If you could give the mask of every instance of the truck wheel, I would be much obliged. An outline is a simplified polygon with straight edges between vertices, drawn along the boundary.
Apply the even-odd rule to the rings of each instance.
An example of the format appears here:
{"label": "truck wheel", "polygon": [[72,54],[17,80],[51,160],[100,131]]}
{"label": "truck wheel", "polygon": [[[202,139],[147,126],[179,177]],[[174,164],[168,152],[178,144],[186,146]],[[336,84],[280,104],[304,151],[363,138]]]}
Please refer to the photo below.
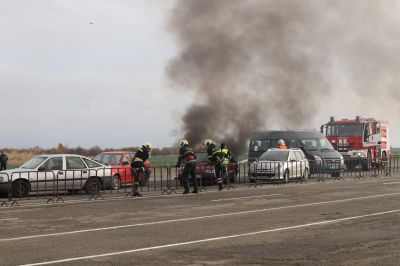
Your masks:
{"label": "truck wheel", "polygon": [[382,154],[382,158],[381,158],[383,162],[387,162],[388,160],[386,152],[384,151]]}
{"label": "truck wheel", "polygon": [[372,156],[370,151],[368,151],[367,158],[363,160],[362,165],[362,170],[365,171],[369,171],[372,167]]}

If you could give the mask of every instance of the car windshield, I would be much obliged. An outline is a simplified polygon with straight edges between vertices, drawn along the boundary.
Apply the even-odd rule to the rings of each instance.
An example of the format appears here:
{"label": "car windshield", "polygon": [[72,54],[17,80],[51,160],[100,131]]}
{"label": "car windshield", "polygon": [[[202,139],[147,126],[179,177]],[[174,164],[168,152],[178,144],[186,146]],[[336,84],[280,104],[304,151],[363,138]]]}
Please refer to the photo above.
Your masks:
{"label": "car windshield", "polygon": [[335,124],[331,125],[328,125],[326,131],[327,136],[361,136],[363,131],[363,127],[362,124]]}
{"label": "car windshield", "polygon": [[272,151],[268,151],[261,155],[259,159],[262,161],[286,161],[288,160],[289,150],[276,150]]}
{"label": "car windshield", "polygon": [[320,150],[318,149],[327,150],[333,150],[333,148],[329,141],[327,139],[323,138],[313,138],[309,139],[302,139],[301,141],[304,146],[305,149],[308,150]]}
{"label": "car windshield", "polygon": [[204,152],[199,152],[195,153],[197,161],[202,162],[207,162],[208,160],[208,154]]}
{"label": "car windshield", "polygon": [[121,156],[122,156],[121,154],[117,154],[102,153],[100,154],[96,155],[94,159],[99,162],[104,164],[111,165],[118,165],[120,164]]}
{"label": "car windshield", "polygon": [[36,157],[35,157],[30,160],[22,165],[20,168],[27,169],[35,169],[49,157],[45,156],[38,156]]}

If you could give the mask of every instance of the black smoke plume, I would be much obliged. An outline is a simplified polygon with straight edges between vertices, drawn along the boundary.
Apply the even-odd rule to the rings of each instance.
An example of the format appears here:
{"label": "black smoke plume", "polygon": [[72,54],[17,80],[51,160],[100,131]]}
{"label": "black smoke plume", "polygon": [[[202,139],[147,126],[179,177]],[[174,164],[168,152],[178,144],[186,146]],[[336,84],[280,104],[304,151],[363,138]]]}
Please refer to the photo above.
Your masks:
{"label": "black smoke plume", "polygon": [[[271,127],[286,128],[297,128],[310,125],[312,120],[324,107],[330,98],[344,91],[352,91],[357,95],[369,94],[371,84],[382,84],[382,79],[388,76],[386,89],[395,89],[395,83],[389,78],[398,75],[399,57],[393,60],[392,56],[398,56],[399,29],[392,24],[399,26],[399,1],[350,0],[179,0],[175,5],[168,24],[170,31],[175,35],[179,50],[179,54],[171,60],[167,68],[167,74],[175,89],[194,91],[193,103],[182,116],[184,136],[193,143],[199,143],[207,138],[226,143],[233,149],[236,154],[245,151],[250,132]],[[382,74],[382,67],[389,72]]]}

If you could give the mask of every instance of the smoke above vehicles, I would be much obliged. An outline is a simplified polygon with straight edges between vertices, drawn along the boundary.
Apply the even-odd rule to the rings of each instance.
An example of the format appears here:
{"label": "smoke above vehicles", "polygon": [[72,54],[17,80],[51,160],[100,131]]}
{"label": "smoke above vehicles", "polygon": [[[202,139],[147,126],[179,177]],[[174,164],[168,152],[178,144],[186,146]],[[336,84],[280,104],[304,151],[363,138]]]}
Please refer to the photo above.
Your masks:
{"label": "smoke above vehicles", "polygon": [[[399,48],[400,19],[399,15],[400,2],[387,0],[378,1],[370,0],[336,1],[316,0],[246,0],[181,0],[176,3],[167,26],[176,39],[179,53],[170,61],[166,71],[174,90],[194,92],[193,102],[182,115],[184,137],[197,144],[208,137],[228,144],[236,154],[244,151],[250,132],[271,126],[295,128],[310,125],[310,121],[334,98],[356,95],[362,99],[355,102],[354,106],[376,103],[376,91],[385,91],[397,97],[398,71],[400,64]],[[360,114],[358,107],[354,110]]]}

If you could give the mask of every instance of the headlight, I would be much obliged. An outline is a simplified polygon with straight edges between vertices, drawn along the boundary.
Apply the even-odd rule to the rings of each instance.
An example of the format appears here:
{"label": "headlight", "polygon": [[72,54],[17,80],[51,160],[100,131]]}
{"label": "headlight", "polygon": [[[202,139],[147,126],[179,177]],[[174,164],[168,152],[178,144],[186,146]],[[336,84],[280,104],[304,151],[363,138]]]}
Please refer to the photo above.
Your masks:
{"label": "headlight", "polygon": [[321,157],[314,155],[315,162],[316,161],[322,161]]}
{"label": "headlight", "polygon": [[4,182],[7,181],[6,178],[7,177],[1,176],[0,177],[0,182]]}

